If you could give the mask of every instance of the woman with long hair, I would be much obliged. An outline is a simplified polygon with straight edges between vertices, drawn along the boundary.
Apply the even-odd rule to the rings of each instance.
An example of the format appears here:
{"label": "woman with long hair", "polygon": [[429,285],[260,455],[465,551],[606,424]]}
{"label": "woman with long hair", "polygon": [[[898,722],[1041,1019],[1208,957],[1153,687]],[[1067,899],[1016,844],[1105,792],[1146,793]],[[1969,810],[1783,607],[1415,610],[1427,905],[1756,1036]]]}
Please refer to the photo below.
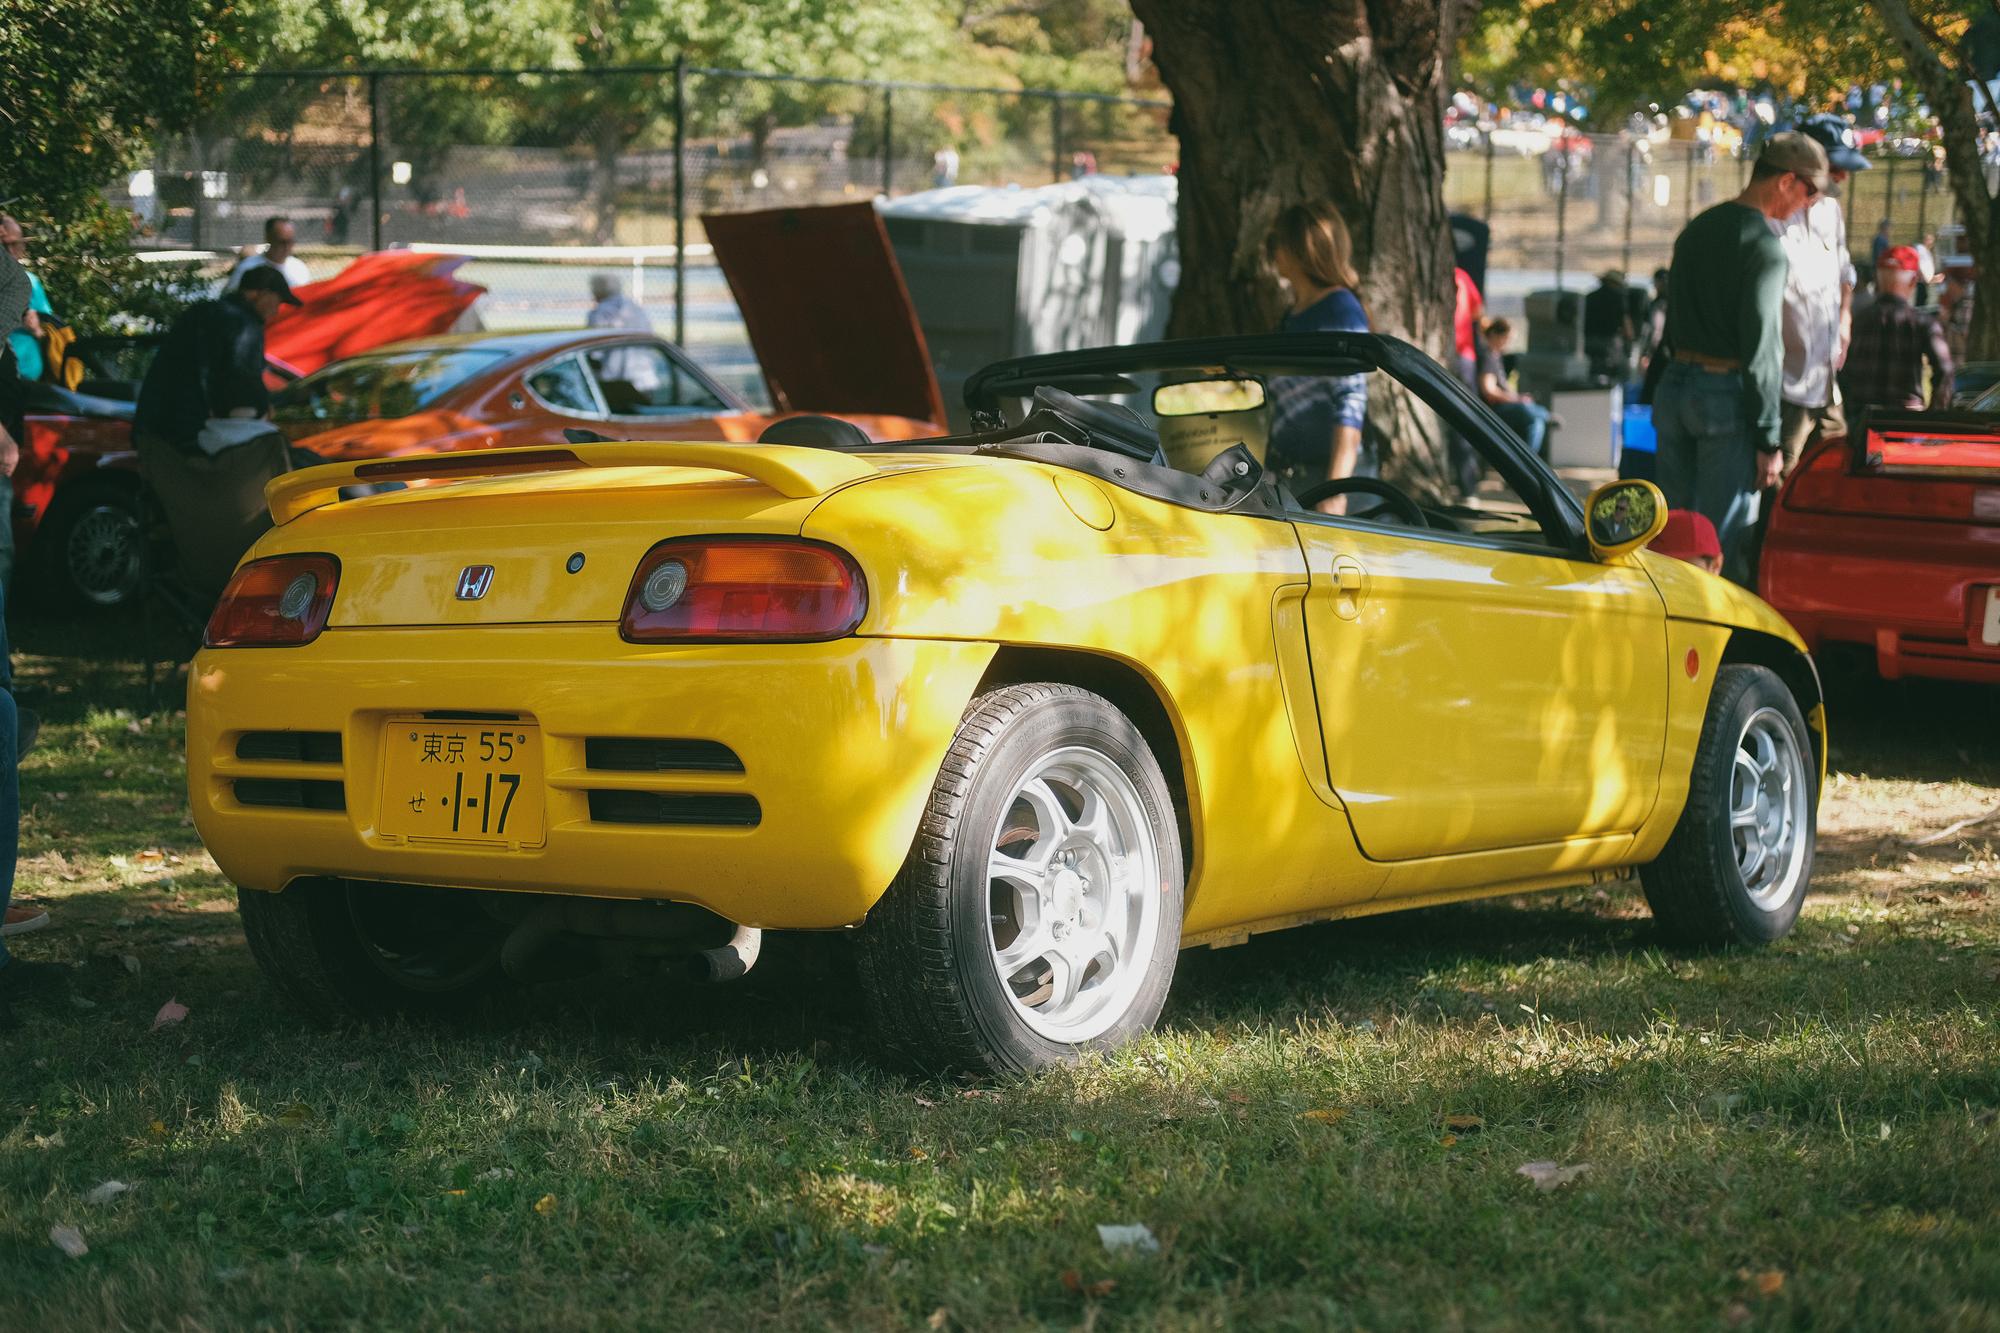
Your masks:
{"label": "woman with long hair", "polygon": [[[1269,454],[1282,475],[1299,490],[1332,479],[1376,475],[1377,461],[1363,443],[1367,395],[1366,375],[1278,377],[1272,381],[1273,417]],[[1287,288],[1288,308],[1278,325],[1281,332],[1368,332],[1370,322],[1355,290],[1358,281],[1349,231],[1337,209],[1323,200],[1289,206],[1279,213],[1266,240],[1266,256]],[[1321,513],[1345,513],[1345,496],[1332,496],[1317,505]]]}

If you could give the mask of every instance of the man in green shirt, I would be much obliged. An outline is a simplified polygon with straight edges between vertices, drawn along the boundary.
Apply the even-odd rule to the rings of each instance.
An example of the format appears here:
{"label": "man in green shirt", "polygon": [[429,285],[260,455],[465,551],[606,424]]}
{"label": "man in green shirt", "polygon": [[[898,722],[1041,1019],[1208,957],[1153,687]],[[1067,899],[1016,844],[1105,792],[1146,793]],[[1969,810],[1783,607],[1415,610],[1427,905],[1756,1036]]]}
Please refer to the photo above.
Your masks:
{"label": "man in green shirt", "polygon": [[1755,581],[1748,557],[1759,491],[1776,486],[1782,466],[1780,435],[1783,348],[1781,322],[1788,259],[1773,226],[1794,215],[1828,186],[1828,160],[1822,146],[1800,132],[1786,132],[1768,139],[1740,196],[1696,215],[1675,241],[1669,286],[1665,343],[1673,353],[1654,398],[1658,482],[1672,508],[1697,510],[1711,520],[1721,541],[1725,576],[1747,587]]}

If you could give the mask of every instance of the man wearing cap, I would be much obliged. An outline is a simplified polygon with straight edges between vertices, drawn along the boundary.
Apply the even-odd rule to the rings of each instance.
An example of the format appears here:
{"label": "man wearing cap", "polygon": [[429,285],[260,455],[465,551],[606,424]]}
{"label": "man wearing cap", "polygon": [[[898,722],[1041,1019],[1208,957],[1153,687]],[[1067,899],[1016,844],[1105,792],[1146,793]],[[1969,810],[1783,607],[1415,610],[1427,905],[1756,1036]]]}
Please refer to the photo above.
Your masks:
{"label": "man wearing cap", "polygon": [[[1789,262],[1783,308],[1784,362],[1780,436],[1784,470],[1788,472],[1804,446],[1818,436],[1845,432],[1836,377],[1847,352],[1852,326],[1852,300],[1857,278],[1840,201],[1830,190],[1775,227]],[[1853,129],[1840,117],[1822,113],[1808,118],[1799,129],[1827,151],[1830,184],[1843,185],[1851,172],[1868,169],[1870,164],[1855,147]]]}
{"label": "man wearing cap", "polygon": [[214,453],[227,446],[217,436],[231,433],[210,431],[211,422],[260,421],[268,416],[270,401],[265,382],[265,326],[283,304],[300,305],[280,268],[264,263],[244,271],[236,287],[216,299],[197,302],[176,319],[165,336],[143,382],[135,408],[135,431],[156,437],[178,451]]}
{"label": "man wearing cap", "polygon": [[216,299],[197,302],[174,320],[147,372],[136,403],[133,439],[142,475],[162,503],[172,527],[183,579],[198,596],[217,595],[241,554],[269,524],[262,493],[265,481],[291,467],[287,444],[269,421],[270,396],[265,384],[265,326],[283,304],[300,305],[280,268],[264,263],[244,270],[235,288]]}
{"label": "man wearing cap", "polygon": [[1912,247],[1898,245],[1884,252],[1877,267],[1877,300],[1855,316],[1853,340],[1842,378],[1848,404],[1857,409],[1923,410],[1925,403],[1922,378],[1928,361],[1932,375],[1929,403],[1934,410],[1949,405],[1955,366],[1945,333],[1935,314],[1914,308],[1910,299],[1920,276],[1921,260]]}
{"label": "man wearing cap", "polygon": [[1782,309],[1787,267],[1783,245],[1771,229],[1809,204],[1828,184],[1827,156],[1818,143],[1798,132],[1784,132],[1768,139],[1741,194],[1694,217],[1676,240],[1670,274],[1666,341],[1674,351],[1654,397],[1658,481],[1671,507],[1694,509],[1711,519],[1721,540],[1724,576],[1747,586],[1753,581],[1749,547],[1759,491],[1775,485],[1781,473]]}

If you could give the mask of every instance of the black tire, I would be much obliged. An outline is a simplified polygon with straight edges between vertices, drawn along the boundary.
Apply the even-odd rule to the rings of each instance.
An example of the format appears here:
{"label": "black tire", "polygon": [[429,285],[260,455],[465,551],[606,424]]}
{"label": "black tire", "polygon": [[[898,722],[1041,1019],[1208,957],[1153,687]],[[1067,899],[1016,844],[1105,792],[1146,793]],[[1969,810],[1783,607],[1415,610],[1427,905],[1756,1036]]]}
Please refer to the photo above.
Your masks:
{"label": "black tire", "polygon": [[[1022,1072],[1077,1058],[1086,1051],[1112,1049],[1151,1029],[1164,1005],[1178,956],[1185,876],[1172,799],[1159,764],[1136,727],[1106,699],[1068,684],[1037,683],[1005,686],[979,696],[968,706],[931,794],[916,840],[902,870],[861,931],[857,951],[863,993],[875,1030],[887,1043],[925,1071]],[[1144,970],[1119,977],[1117,995],[1132,993],[1097,1019],[1110,1025],[1078,1042],[1055,1040],[1034,1029],[995,963],[996,929],[988,864],[1023,779],[1043,760],[1088,752],[1121,773],[1138,799],[1126,807],[1129,822],[1150,838],[1159,898],[1147,904],[1143,890],[1122,896],[1152,921],[1150,948],[1134,943],[1130,964]],[[1091,980],[1095,963],[1080,971],[1079,988]]]}
{"label": "black tire", "polygon": [[72,484],[59,493],[34,535],[31,552],[39,573],[40,596],[49,609],[71,615],[106,614],[132,607],[141,594],[145,568],[143,545],[145,538],[138,485],[93,478]]}
{"label": "black tire", "polygon": [[494,992],[504,981],[499,958],[505,930],[479,910],[471,895],[444,890],[318,879],[297,881],[280,893],[239,889],[239,909],[250,949],[269,981],[294,1004],[321,1023],[395,1016],[441,1016],[463,1012]]}
{"label": "black tire", "polygon": [[[1807,729],[1792,694],[1774,672],[1761,666],[1733,665],[1721,668],[1713,688],[1693,764],[1688,799],[1670,839],[1657,860],[1641,869],[1641,880],[1652,912],[1664,933],[1679,942],[1705,946],[1771,943],[1791,931],[1809,888],[1816,826],[1818,772]],[[1787,740],[1797,762],[1793,780],[1803,785],[1803,807],[1791,820],[1797,848],[1783,857],[1782,880],[1756,889],[1744,874],[1732,821],[1740,746],[1748,745],[1752,721],[1777,747]]]}

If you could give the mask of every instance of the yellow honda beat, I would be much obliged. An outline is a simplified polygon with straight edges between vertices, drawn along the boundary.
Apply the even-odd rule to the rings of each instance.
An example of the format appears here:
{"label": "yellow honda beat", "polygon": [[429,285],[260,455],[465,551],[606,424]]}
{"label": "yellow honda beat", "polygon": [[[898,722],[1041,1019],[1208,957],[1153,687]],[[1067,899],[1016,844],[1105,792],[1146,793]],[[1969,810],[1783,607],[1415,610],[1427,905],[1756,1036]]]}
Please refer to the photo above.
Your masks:
{"label": "yellow honda beat", "polygon": [[[1319,333],[1165,343],[1016,359],[967,381],[968,433],[883,446],[834,418],[787,417],[755,445],[581,441],[569,447],[422,456],[313,468],[271,483],[272,528],[243,562],[212,618],[190,680],[188,756],[195,823],[239,895],[250,946],[276,986],[323,1018],[457,1005],[492,989],[604,967],[742,975],[767,931],[849,931],[882,1040],[928,1068],[1028,1069],[1129,1040],[1158,1019],[1182,949],[1306,922],[1588,882],[1637,868],[1661,927],[1684,941],[1765,943],[1790,930],[1808,887],[1827,736],[1816,671],[1795,633],[1749,593],[1646,548],[1667,517],[1649,482],[1612,482],[1582,506],[1493,414],[1418,350],[1388,337]],[[1466,484],[1409,489],[1369,475],[1296,487],[1264,464],[1267,440],[1329,375],[1367,375],[1386,430],[1444,429],[1467,446]]]}

